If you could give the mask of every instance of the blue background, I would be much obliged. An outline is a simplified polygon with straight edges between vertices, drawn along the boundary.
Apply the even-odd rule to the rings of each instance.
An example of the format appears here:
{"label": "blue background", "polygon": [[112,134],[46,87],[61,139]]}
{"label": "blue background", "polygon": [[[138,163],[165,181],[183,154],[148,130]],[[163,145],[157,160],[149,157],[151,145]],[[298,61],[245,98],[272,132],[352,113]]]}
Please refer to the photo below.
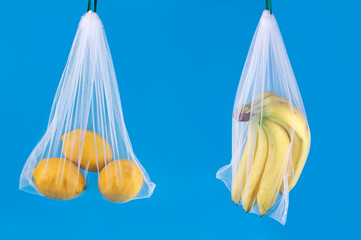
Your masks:
{"label": "blue background", "polygon": [[215,178],[216,171],[231,160],[231,114],[236,91],[243,66],[252,37],[264,7],[264,0],[164,0],[98,1],[98,13],[104,23],[116,70],[126,125],[136,154],[157,186],[151,199],[133,201],[126,204],[114,204],[104,201],[96,190],[72,201],[56,201],[19,191],[18,184],[20,174],[27,157],[45,132],[52,103],[81,15],[85,13],[87,1],[62,0],[12,1],[0,0],[0,88],[1,132],[0,143],[1,161],[0,234],[7,239],[247,239],[295,239],[316,238],[355,239],[360,237],[360,196],[361,171],[359,122],[361,116],[359,107],[361,37],[360,1],[306,0],[302,1],[274,0],[273,6],[302,95],[312,133],[312,145],[308,160],[300,180],[290,195],[290,203],[287,224],[283,226],[272,219],[245,213],[231,201],[230,193],[222,182]]}

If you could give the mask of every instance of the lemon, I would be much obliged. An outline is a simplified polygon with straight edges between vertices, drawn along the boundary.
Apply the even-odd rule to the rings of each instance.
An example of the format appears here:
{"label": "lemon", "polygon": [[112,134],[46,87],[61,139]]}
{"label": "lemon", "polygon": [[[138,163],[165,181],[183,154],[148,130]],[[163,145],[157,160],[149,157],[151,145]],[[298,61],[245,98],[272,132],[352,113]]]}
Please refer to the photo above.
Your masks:
{"label": "lemon", "polygon": [[121,159],[119,160],[113,161],[106,165],[99,175],[98,184],[99,189],[102,195],[108,200],[112,202],[126,202],[132,199],[137,196],[142,187],[143,183],[143,176],[141,171],[137,165],[132,161],[125,159]]}
{"label": "lemon", "polygon": [[74,198],[83,192],[86,187],[86,184],[83,176],[80,170],[71,162],[65,159],[59,158],[46,158],[38,163],[38,164],[34,170],[33,173],[34,182],[37,189],[41,194],[49,198],[60,200],[65,200]]}
{"label": "lemon", "polygon": [[97,172],[102,170],[106,164],[112,160],[113,156],[112,150],[108,142],[100,135],[93,131],[80,129],[76,129],[62,136],[63,144],[62,151],[66,158],[77,164],[80,163],[80,167],[85,170],[93,172]]}

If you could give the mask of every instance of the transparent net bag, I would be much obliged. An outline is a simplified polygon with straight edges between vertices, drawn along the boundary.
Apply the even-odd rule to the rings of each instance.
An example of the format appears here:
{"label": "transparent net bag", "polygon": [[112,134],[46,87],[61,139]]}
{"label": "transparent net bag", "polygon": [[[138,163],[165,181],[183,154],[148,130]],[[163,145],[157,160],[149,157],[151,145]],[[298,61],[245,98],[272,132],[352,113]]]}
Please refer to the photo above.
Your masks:
{"label": "transparent net bag", "polygon": [[289,193],[298,181],[308,156],[310,145],[310,132],[301,96],[297,84],[284,44],[283,40],[274,15],[269,10],[265,10],[262,15],[252,41],[237,91],[234,105],[232,121],[232,158],[230,164],[220,169],[217,173],[217,178],[223,181],[231,192],[233,202],[242,206],[245,212],[251,212],[261,216],[266,215],[278,221],[282,224],[286,222],[289,203]]}
{"label": "transparent net bag", "polygon": [[133,152],[132,146],[125,126],[117,82],[111,55],[102,22],[97,14],[90,10],[82,17],[62,76],[55,97],[51,111],[47,131],[30,155],[23,168],[20,178],[20,189],[32,193],[60,200],[72,199],[84,193],[90,180],[89,174],[97,175],[97,184],[100,192],[104,198],[112,202],[126,202],[134,199],[147,198],[151,196],[155,186]]}

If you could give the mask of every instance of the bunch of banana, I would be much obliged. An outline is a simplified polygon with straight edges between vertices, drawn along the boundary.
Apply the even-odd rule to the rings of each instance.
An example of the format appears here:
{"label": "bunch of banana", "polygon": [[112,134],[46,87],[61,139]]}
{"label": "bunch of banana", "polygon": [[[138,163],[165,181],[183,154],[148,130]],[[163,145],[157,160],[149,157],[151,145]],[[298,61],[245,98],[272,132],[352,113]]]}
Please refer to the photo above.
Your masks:
{"label": "bunch of banana", "polygon": [[271,208],[275,202],[278,193],[283,194],[284,188],[289,191],[296,185],[302,171],[308,155],[310,147],[310,132],[308,124],[306,120],[300,112],[286,99],[273,92],[264,92],[256,97],[253,101],[243,106],[239,115],[238,121],[248,121],[248,133],[247,140],[235,178],[232,187],[232,199],[237,205],[241,202],[245,211],[248,212],[257,204],[260,215],[265,215]]}

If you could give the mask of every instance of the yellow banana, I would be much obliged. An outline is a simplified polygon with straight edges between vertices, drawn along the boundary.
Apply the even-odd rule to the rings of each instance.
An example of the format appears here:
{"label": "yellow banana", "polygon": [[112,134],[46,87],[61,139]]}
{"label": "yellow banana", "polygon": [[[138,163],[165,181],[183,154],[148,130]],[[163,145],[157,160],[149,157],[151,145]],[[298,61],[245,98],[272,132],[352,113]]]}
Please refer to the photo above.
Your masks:
{"label": "yellow banana", "polygon": [[231,193],[233,202],[238,205],[240,202],[244,184],[246,176],[246,171],[248,143],[248,138],[247,140],[239,166],[237,170],[235,181],[233,182],[232,187]]}
{"label": "yellow banana", "polygon": [[262,111],[262,109],[273,103],[278,102],[289,103],[289,101],[285,98],[284,98],[273,92],[268,91],[263,93],[263,101],[262,98],[262,94],[257,95],[255,99],[242,107],[239,115],[238,118],[239,121],[248,121],[252,116],[253,115],[260,114]]}
{"label": "yellow banana", "polygon": [[[301,138],[295,133],[292,134],[290,128],[286,126],[283,126],[287,131],[291,139],[292,143],[292,160],[288,162],[286,173],[288,176],[288,191],[292,191],[290,190],[295,186],[293,185],[291,189],[289,184],[293,181],[295,174],[295,170],[300,162],[301,157],[302,159],[303,149],[303,142]],[[283,194],[284,190],[284,181],[281,185],[280,193]]]}
{"label": "yellow banana", "polygon": [[279,95],[271,91],[267,91],[263,92],[257,95],[252,101],[245,105],[245,106],[249,106],[249,107],[253,105],[254,106],[260,104],[267,98],[271,96],[279,96]]}
{"label": "yellow banana", "polygon": [[290,141],[287,131],[280,125],[267,118],[261,120],[265,130],[266,134],[267,132],[269,147],[267,161],[263,175],[261,181],[257,195],[257,201],[259,212],[261,216],[266,214],[273,205],[277,197],[287,164],[289,156],[288,152]]}
{"label": "yellow banana", "polygon": [[[249,111],[251,110],[251,104],[253,104],[253,108],[252,110],[254,114],[260,114],[263,106],[263,117],[268,117],[283,126],[288,132],[290,136],[293,136],[292,164],[288,169],[289,178],[288,183],[289,187],[289,191],[295,186],[301,174],[309,153],[310,145],[310,131],[307,122],[299,111],[286,99],[272,92],[264,92],[263,104],[261,100],[263,95],[259,94],[251,103],[247,104]],[[291,129],[295,129],[294,136],[292,132]],[[247,117],[247,113],[242,115]],[[297,131],[295,128],[297,124]]]}
{"label": "yellow banana", "polygon": [[264,100],[270,96],[278,96],[277,94],[271,91],[266,91],[259,94],[250,102],[242,106],[241,111],[242,112],[250,112],[252,106],[260,105]]}
{"label": "yellow banana", "polygon": [[272,104],[279,102],[285,103],[287,104],[290,102],[287,99],[282,97],[278,95],[271,95],[273,96],[269,96],[262,101],[264,102],[258,103],[259,104],[253,106],[252,111],[256,113],[258,112],[269,105]]}
{"label": "yellow banana", "polygon": [[[298,180],[308,156],[311,140],[309,127],[307,121],[301,113],[297,110],[295,106],[286,99],[272,92],[265,92],[260,94],[251,102],[243,106],[241,110],[241,114],[238,119],[239,121],[259,122],[253,120],[257,118],[262,122],[263,127],[257,126],[257,138],[256,143],[249,142],[249,135],[232,189],[232,199],[238,205],[242,199],[243,208],[248,213],[257,200],[260,215],[265,215],[273,205],[279,192],[283,193],[285,184],[280,185],[284,180],[288,181],[288,187],[289,191],[294,187]],[[262,140],[264,134],[267,140]],[[290,144],[292,139],[292,147]],[[266,146],[262,145],[266,142]],[[258,117],[262,116],[261,120]]]}
{"label": "yellow banana", "polygon": [[[244,186],[246,181],[246,177],[247,163],[252,162],[254,157],[255,151],[257,147],[257,140],[258,122],[251,120],[248,124],[248,130],[247,139],[243,152],[240,163],[238,167],[235,179],[232,185],[231,193],[233,202],[237,204],[237,205],[240,203],[242,196]],[[239,156],[237,154],[236,158],[237,160]]]}
{"label": "yellow banana", "polygon": [[242,204],[245,211],[248,213],[255,204],[257,193],[259,186],[264,170],[266,163],[268,152],[268,140],[267,135],[263,127],[258,123],[258,135],[257,146],[254,160],[252,165],[246,167],[251,171],[247,171],[246,182],[243,190],[242,199]]}
{"label": "yellow banana", "polygon": [[307,122],[301,113],[292,105],[286,103],[280,102],[276,102],[269,105],[263,109],[263,117],[270,119],[279,124],[287,130],[290,136],[292,135],[292,130],[294,130],[293,147],[292,159],[293,165],[293,174],[290,174],[288,185],[289,185],[289,191],[295,186],[300,176],[308,156],[309,151],[310,147],[311,139],[309,127]]}

